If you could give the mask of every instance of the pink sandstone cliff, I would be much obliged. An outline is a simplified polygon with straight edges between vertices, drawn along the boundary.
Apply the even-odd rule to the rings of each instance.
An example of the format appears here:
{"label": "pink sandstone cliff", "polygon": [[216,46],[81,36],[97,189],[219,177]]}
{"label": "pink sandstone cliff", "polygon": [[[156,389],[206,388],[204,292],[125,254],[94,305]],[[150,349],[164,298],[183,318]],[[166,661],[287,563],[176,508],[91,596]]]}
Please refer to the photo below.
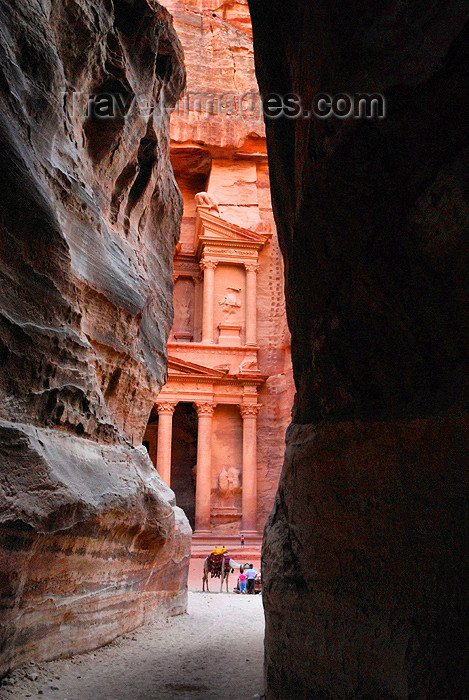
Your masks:
{"label": "pink sandstone cliff", "polygon": [[145,113],[138,107],[130,109],[127,119],[99,120],[85,114],[76,93],[120,93],[126,101],[141,95],[174,104],[185,82],[182,55],[168,12],[153,0],[59,0],[53,3],[0,1],[2,41],[0,47],[0,280],[0,570],[0,673],[30,657],[48,658],[93,648],[159,613],[178,613],[185,609],[190,527],[140,445],[152,403],[166,377],[166,340],[172,321],[172,259],[183,208],[168,158],[169,130],[166,110]]}
{"label": "pink sandstone cliff", "polygon": [[[217,114],[217,101],[213,113],[205,113],[203,97],[201,113],[193,105],[194,95],[234,96],[257,95],[250,21],[247,0],[228,2],[166,0],[165,5],[173,15],[176,29],[184,49],[187,78],[187,92],[191,95],[188,110],[182,102],[171,116],[171,156],[176,176],[184,198],[184,209],[180,242],[183,252],[191,250],[194,234],[196,213],[194,199],[195,193],[206,189],[217,204],[222,218],[241,227],[274,235],[260,253],[257,286],[257,330],[259,350],[259,371],[268,378],[259,391],[259,401],[262,405],[258,418],[258,528],[261,533],[273,502],[283,461],[285,430],[289,423],[294,391],[290,357],[290,338],[286,322],[283,286],[283,267],[274,224],[270,195],[264,124],[256,101],[257,109]],[[224,440],[214,441],[212,458],[214,465],[223,464]],[[229,447],[240,450],[234,435]],[[239,418],[238,443],[241,438],[241,422]],[[176,294],[175,311],[177,315],[178,298]],[[216,432],[225,431],[221,423]]]}

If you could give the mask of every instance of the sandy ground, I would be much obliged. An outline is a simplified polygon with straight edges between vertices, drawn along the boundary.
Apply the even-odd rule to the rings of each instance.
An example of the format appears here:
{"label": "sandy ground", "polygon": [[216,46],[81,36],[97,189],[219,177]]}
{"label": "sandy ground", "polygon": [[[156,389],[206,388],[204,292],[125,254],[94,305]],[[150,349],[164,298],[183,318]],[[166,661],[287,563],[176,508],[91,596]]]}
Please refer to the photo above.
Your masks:
{"label": "sandy ground", "polygon": [[[193,580],[200,592],[189,591],[188,614],[149,624],[123,636],[104,648],[69,659],[37,664],[32,663],[15,671],[2,682],[0,689],[0,699],[19,700],[40,697],[45,699],[70,700],[226,700],[248,700],[262,695],[263,681],[262,677],[264,620],[261,595],[240,595],[232,593],[201,594],[196,562]],[[230,592],[236,584],[237,575],[231,575]],[[220,590],[218,581],[212,590]]]}

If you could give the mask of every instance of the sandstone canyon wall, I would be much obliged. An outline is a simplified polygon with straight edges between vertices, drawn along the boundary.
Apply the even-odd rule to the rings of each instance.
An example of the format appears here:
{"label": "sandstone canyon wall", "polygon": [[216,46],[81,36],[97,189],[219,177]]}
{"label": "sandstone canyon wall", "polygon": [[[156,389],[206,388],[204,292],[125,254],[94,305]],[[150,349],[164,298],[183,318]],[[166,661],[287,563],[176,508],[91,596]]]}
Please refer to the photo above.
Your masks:
{"label": "sandstone canyon wall", "polygon": [[184,84],[182,53],[168,12],[153,0],[30,0],[0,1],[0,150],[1,301],[0,306],[0,524],[1,565],[0,669],[2,673],[28,658],[48,658],[93,648],[142,623],[155,613],[176,613],[185,610],[190,528],[171,491],[162,483],[140,443],[152,403],[166,377],[166,340],[172,321],[172,259],[183,208],[169,161],[169,120],[166,110],[143,111],[139,104],[130,107],[126,116],[100,120],[85,112],[87,94],[119,93],[128,106],[135,95],[154,99],[157,105],[175,103]]}
{"label": "sandstone canyon wall", "polygon": [[287,303],[297,395],[279,492],[267,526],[263,553],[264,601],[266,612],[266,680],[268,700],[294,698],[465,698],[468,686],[468,476],[464,440],[467,430],[466,335],[468,195],[467,185],[468,7],[456,2],[316,3],[250,0],[257,73],[263,92],[298,93],[307,104],[317,92],[383,92],[388,103],[385,120],[266,120],[274,211],[286,268]]}
{"label": "sandstone canyon wall", "polygon": [[[184,209],[180,241],[182,253],[190,253],[193,247],[196,213],[194,195],[205,188],[218,206],[220,215],[224,220],[253,231],[272,234],[271,240],[259,254],[259,271],[257,277],[257,336],[259,348],[258,369],[267,380],[259,390],[259,401],[262,405],[258,418],[257,447],[258,528],[261,532],[272,506],[283,461],[285,431],[290,421],[294,390],[290,351],[290,337],[286,322],[283,267],[272,210],[263,118],[259,108],[251,109],[249,100],[258,94],[254,65],[251,26],[247,0],[224,2],[189,0],[166,0],[163,4],[172,12],[176,29],[184,49],[188,102],[182,101],[171,117],[171,155],[178,183],[184,198]],[[228,445],[228,435],[221,422],[217,429],[218,415],[216,410],[214,430],[224,434],[226,439],[212,444],[214,483],[227,449],[236,448],[236,438]],[[221,110],[219,101],[223,95],[236,100],[236,107],[229,113]],[[170,346],[170,354],[184,355],[184,348]],[[210,98],[214,103],[213,111],[205,109]],[[242,95],[246,96],[243,110],[240,102]],[[242,277],[234,286],[243,287]],[[237,440],[242,439],[240,422]],[[221,288],[217,292],[217,299],[222,293]],[[175,296],[176,316],[178,300]]]}

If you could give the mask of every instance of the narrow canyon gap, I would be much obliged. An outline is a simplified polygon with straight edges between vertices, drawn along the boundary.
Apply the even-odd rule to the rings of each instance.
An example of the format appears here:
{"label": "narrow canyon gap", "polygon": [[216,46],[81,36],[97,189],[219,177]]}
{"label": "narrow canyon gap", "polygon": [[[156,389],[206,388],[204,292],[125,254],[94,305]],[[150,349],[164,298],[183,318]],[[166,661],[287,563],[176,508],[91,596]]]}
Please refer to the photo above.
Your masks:
{"label": "narrow canyon gap", "polygon": [[[164,0],[184,50],[187,91],[171,116],[170,157],[184,203],[180,237],[174,259],[174,321],[168,342],[168,380],[156,398],[145,437],[151,458],[165,481],[171,486],[193,525],[192,556],[204,556],[222,541],[238,561],[241,531],[252,557],[259,558],[263,529],[274,500],[283,461],[286,429],[290,421],[294,393],[289,334],[286,320],[283,269],[271,204],[263,112],[238,109],[241,94],[257,94],[252,37],[247,0],[219,7],[218,0]],[[199,431],[211,451],[203,450],[198,460]],[[233,110],[223,106],[224,97],[233,97]],[[181,423],[181,411],[188,411],[188,421]]]}
{"label": "narrow canyon gap", "polygon": [[[0,88],[0,286],[0,569],[0,674],[32,657],[36,660],[75,653],[99,646],[156,615],[184,612],[191,529],[182,511],[174,505],[174,496],[158,476],[141,442],[154,399],[166,379],[166,341],[172,322],[172,260],[183,206],[169,162],[169,113],[161,105],[175,104],[185,84],[182,52],[168,11],[156,2],[143,0],[57,0],[53,2],[0,0]],[[88,95],[120,95],[126,116],[101,121],[86,113]],[[133,97],[153,99],[160,109],[145,113]]]}
{"label": "narrow canyon gap", "polygon": [[467,385],[464,380],[467,273],[464,265],[468,226],[467,156],[468,41],[467,4],[456,2],[322,2],[250,0],[257,74],[262,93],[297,93],[307,105],[317,93],[383,92],[388,106],[385,120],[266,120],[266,128],[274,212],[285,263],[287,311],[292,338],[292,356],[297,393],[279,491],[266,528],[263,555],[264,601],[266,612],[265,670],[267,699],[310,698],[464,698],[467,693],[468,483],[464,436],[467,431]]}

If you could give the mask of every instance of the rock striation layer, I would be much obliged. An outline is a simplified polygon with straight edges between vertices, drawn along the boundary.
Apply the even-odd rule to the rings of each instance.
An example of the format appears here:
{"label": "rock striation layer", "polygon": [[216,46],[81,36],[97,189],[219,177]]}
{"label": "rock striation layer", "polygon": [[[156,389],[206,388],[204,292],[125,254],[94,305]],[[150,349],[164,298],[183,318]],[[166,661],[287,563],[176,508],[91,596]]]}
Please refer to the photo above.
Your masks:
{"label": "rock striation layer", "polygon": [[[182,512],[174,506],[174,495],[161,481],[140,443],[155,396],[166,379],[166,340],[172,321],[172,260],[183,205],[169,163],[169,128],[166,106],[176,102],[184,83],[182,53],[168,12],[154,0],[64,0],[23,2],[1,0],[0,94],[0,456],[0,554],[1,560],[0,673],[28,658],[48,658],[93,648],[157,614],[183,612],[191,531]],[[88,97],[114,94],[112,118],[101,118],[97,106],[87,110]],[[141,98],[152,101],[155,109],[145,109]]]}
{"label": "rock striation layer", "polygon": [[264,601],[266,612],[266,684],[268,700],[294,698],[463,698],[467,692],[468,608],[467,590],[468,478],[463,436],[467,433],[467,384],[464,380],[467,284],[465,260],[469,214],[467,184],[467,16],[456,3],[446,2],[417,7],[414,3],[315,3],[250,0],[257,73],[263,93],[298,93],[308,106],[316,93],[382,92],[388,105],[385,120],[279,119],[266,121],[273,206],[285,263],[287,304],[297,396],[279,491],[266,529],[263,556]]}

